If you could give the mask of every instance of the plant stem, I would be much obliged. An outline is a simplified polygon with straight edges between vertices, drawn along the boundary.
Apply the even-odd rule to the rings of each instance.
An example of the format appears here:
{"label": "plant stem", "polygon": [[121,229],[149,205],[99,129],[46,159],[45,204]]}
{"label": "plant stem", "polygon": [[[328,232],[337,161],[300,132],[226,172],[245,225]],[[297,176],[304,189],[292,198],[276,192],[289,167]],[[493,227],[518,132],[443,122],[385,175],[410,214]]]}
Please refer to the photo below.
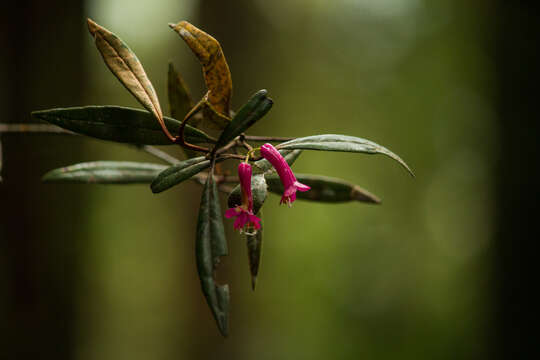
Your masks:
{"label": "plant stem", "polygon": [[153,146],[147,145],[143,145],[141,146],[137,146],[137,148],[143,151],[172,165],[174,165],[180,162],[180,160],[157,148]]}
{"label": "plant stem", "polygon": [[[54,125],[44,124],[36,124],[32,123],[28,124],[22,123],[16,123],[10,124],[2,123],[0,126],[0,133],[37,133],[46,134],[79,135],[73,132],[61,128]],[[144,145],[135,147],[166,162],[173,165],[181,161],[165,152],[149,145]],[[2,156],[1,142],[0,145],[0,172],[2,168]]]}
{"label": "plant stem", "polygon": [[238,144],[237,139],[234,139],[225,146],[216,151],[216,155],[219,155],[232,148],[236,147]]}
{"label": "plant stem", "polygon": [[56,134],[77,135],[76,133],[66,130],[54,125],[29,123],[31,124],[21,123],[0,123],[0,133],[45,133]]}
{"label": "plant stem", "polygon": [[173,143],[174,142],[185,148],[197,151],[208,153],[211,151],[206,148],[186,142],[184,136],[184,131],[188,121],[199,111],[203,103],[204,98],[188,112],[185,117],[180,126],[179,133],[177,137],[173,139]]}

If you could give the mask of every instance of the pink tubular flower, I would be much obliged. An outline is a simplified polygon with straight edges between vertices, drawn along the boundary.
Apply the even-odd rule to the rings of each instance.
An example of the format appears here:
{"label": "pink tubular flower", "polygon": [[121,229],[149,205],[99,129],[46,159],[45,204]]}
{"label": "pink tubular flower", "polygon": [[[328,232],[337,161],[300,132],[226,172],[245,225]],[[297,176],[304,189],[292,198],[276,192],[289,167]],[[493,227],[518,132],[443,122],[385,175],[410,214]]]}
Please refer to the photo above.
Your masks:
{"label": "pink tubular flower", "polygon": [[270,162],[277,172],[284,187],[284,192],[280,204],[286,203],[290,206],[296,199],[296,190],[303,192],[310,190],[310,187],[297,181],[290,167],[284,158],[274,146],[268,143],[261,146],[260,152],[263,157]]}
{"label": "pink tubular flower", "polygon": [[257,231],[261,227],[259,218],[253,214],[253,200],[251,188],[252,167],[247,163],[240,163],[238,167],[238,172],[240,183],[242,203],[234,208],[229,208],[225,213],[225,218],[231,218],[236,217],[234,224],[234,228],[240,231],[245,228],[249,229],[253,228]]}

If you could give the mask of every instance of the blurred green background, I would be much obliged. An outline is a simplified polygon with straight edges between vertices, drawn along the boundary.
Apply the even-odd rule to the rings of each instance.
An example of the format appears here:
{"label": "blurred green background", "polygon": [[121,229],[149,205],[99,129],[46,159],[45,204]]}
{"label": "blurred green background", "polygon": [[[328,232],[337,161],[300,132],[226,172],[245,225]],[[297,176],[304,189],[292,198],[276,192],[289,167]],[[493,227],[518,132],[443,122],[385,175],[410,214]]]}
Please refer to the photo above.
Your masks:
{"label": "blurred green background", "polygon": [[[2,25],[10,45],[0,65],[6,87],[1,88],[2,106],[11,110],[5,122],[30,122],[30,110],[91,104],[115,104],[140,107],[105,66],[85,28],[88,16],[126,40],[143,64],[167,112],[166,80],[167,60],[172,60],[198,100],[205,92],[200,66],[186,45],[166,24],[186,19],[220,40],[233,76],[235,110],[257,90],[266,87],[275,103],[270,113],[250,130],[252,135],[302,136],[324,133],[343,133],[374,140],[402,156],[417,174],[413,180],[397,164],[384,157],[353,154],[305,152],[295,164],[294,171],[335,176],[359,184],[383,199],[381,207],[357,203],[327,205],[297,201],[291,209],[281,206],[275,194],[266,201],[263,257],[257,290],[252,293],[244,239],[231,231],[233,222],[227,221],[230,255],[223,261],[220,278],[231,285],[231,336],[221,339],[199,288],[194,257],[194,239],[200,187],[189,182],[156,196],[145,186],[93,186],[40,184],[40,176],[49,169],[87,160],[153,160],[149,156],[124,146],[90,139],[50,135],[3,135],[4,183],[0,184],[2,207],[0,267],[0,308],[9,358],[107,359],[475,359],[487,357],[492,301],[489,288],[494,194],[492,179],[496,130],[493,97],[493,66],[482,45],[487,30],[485,2],[412,0],[176,1],[93,0],[41,4],[29,1],[14,26]],[[15,28],[25,33],[23,37],[9,32]],[[163,148],[177,155],[177,149]]]}

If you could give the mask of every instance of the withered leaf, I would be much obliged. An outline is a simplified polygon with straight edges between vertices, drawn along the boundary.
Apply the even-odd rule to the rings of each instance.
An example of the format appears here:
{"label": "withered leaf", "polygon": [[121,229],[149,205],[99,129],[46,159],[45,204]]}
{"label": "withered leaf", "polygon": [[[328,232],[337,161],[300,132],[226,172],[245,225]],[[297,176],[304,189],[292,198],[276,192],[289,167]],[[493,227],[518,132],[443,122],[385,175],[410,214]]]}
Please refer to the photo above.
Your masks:
{"label": "withered leaf", "polygon": [[210,105],[218,112],[228,118],[230,114],[230,103],[232,95],[232,81],[229,68],[220,44],[216,39],[186,21],[182,21],[177,24],[169,24],[170,27],[180,35],[197,57],[202,66],[205,80],[208,91],[206,96]]}
{"label": "withered leaf", "polygon": [[95,44],[102,56],[106,64],[111,71],[134,97],[149,111],[154,115],[169,138],[172,138],[165,125],[163,120],[163,116],[157,95],[140,62],[136,56],[120,38],[108,30],[88,18],[88,28],[95,40]]}

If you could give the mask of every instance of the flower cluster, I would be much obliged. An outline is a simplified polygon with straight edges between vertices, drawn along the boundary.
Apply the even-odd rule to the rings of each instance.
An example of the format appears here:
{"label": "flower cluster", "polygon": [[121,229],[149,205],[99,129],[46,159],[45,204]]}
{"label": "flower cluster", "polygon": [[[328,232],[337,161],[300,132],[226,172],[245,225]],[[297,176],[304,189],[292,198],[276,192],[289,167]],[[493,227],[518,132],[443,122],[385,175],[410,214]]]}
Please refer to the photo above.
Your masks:
{"label": "flower cluster", "polygon": [[[233,208],[229,208],[225,213],[225,218],[231,218],[236,217],[234,228],[241,231],[243,230],[248,231],[261,229],[260,219],[253,214],[253,199],[251,187],[252,167],[247,163],[240,163],[238,167],[238,172],[241,191],[242,204]],[[261,156],[272,164],[279,176],[284,188],[284,192],[280,202],[280,204],[286,203],[290,207],[292,203],[296,200],[296,190],[303,192],[308,191],[310,187],[297,181],[289,165],[280,153],[273,145],[266,143],[260,147]]]}

